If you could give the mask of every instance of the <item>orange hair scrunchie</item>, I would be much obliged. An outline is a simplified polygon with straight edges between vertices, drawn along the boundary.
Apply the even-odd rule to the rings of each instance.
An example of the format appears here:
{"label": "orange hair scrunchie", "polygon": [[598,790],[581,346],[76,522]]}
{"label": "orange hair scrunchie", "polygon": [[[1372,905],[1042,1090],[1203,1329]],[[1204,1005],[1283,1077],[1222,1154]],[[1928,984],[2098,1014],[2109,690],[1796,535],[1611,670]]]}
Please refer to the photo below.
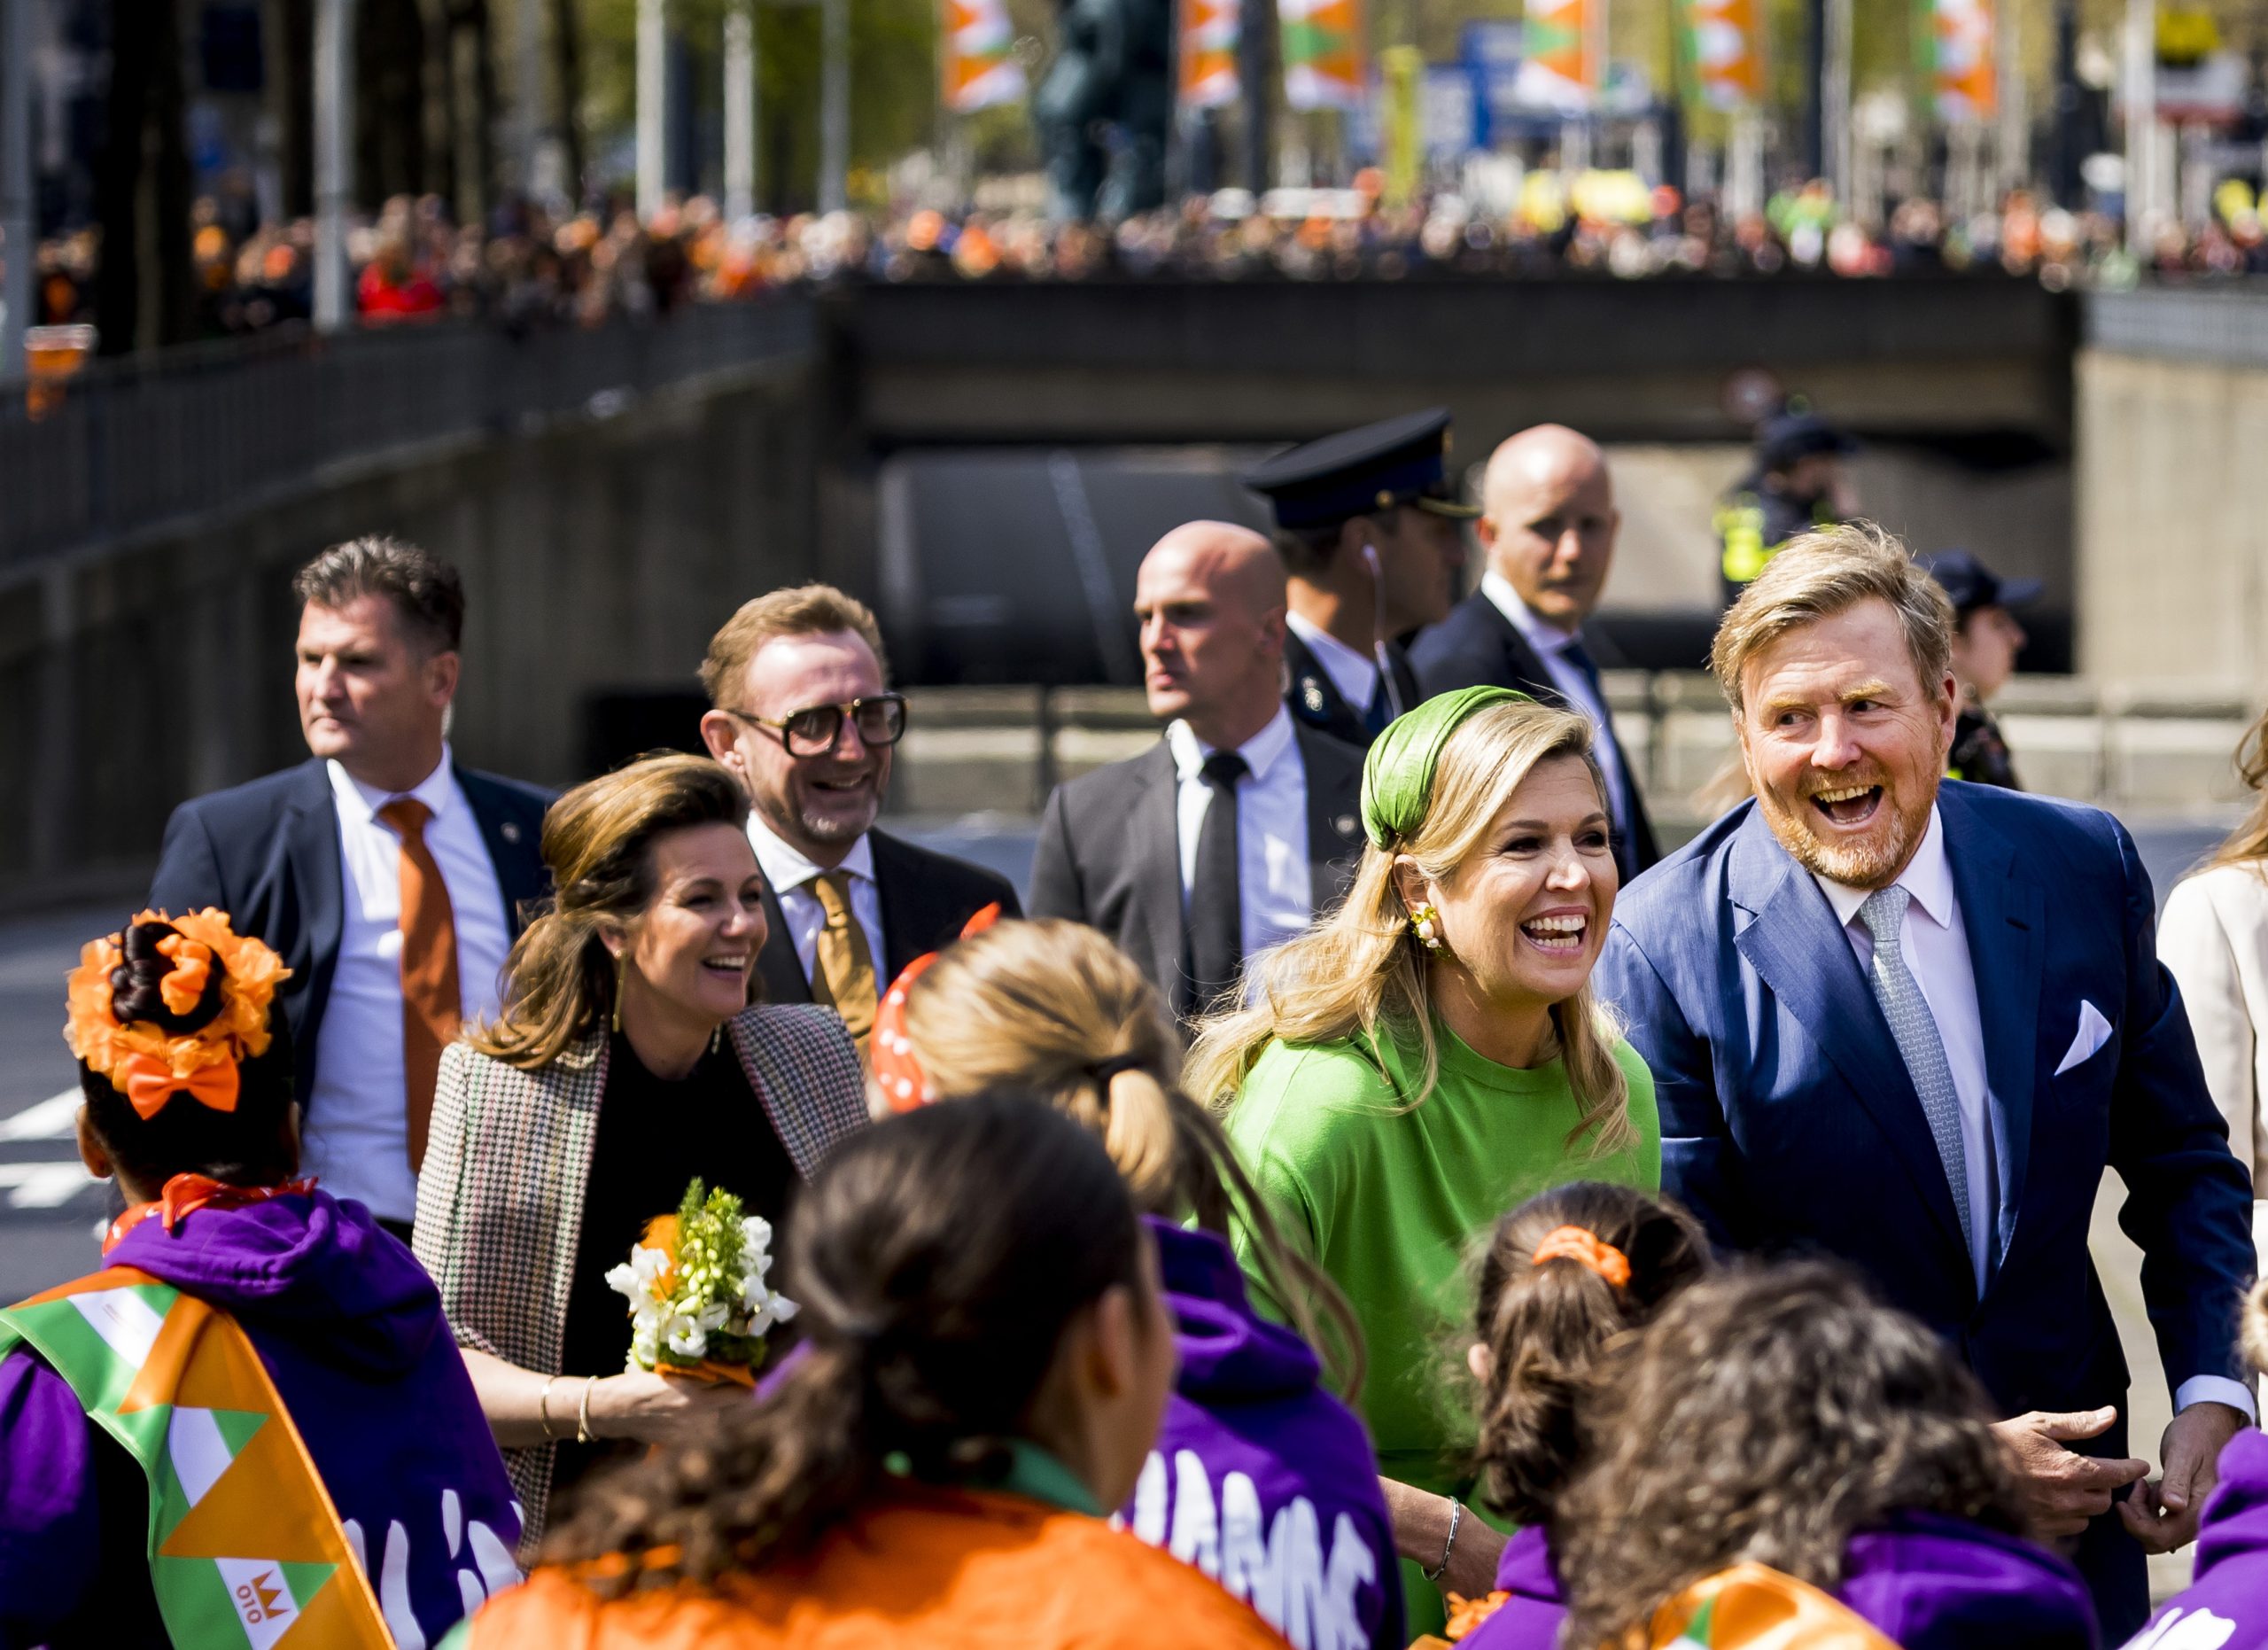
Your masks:
{"label": "orange hair scrunchie", "polygon": [[1565,1225],[1550,1233],[1535,1249],[1531,1264],[1538,1266],[1555,1259],[1571,1259],[1617,1288],[1627,1287],[1632,1275],[1630,1263],[1622,1250],[1604,1242],[1587,1228]]}

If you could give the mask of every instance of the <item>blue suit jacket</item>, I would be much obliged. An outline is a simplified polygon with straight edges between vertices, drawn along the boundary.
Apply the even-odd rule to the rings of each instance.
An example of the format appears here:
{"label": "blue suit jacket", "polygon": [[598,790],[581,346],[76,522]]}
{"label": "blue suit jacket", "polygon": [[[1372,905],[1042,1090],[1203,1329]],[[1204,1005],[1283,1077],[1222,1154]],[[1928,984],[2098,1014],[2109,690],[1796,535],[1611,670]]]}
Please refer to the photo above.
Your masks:
{"label": "blue suit jacket", "polygon": [[[1984,1036],[2000,1187],[1992,1266],[1980,1300],[1945,1174],[1907,1072],[1848,942],[1816,882],[1781,848],[1751,803],[1720,821],[1624,892],[1598,968],[1598,991],[1619,1007],[1655,1078],[1663,1135],[1665,1189],[1687,1202],[1726,1243],[1745,1249],[1828,1251],[1859,1265],[1886,1297],[1952,1341],[2006,1413],[2124,1405],[2127,1368],[2087,1248],[2091,1210],[2106,1165],[2129,1189],[2120,1222],[2144,1251],[2143,1289],[2170,1387],[2200,1374],[2243,1378],[2234,1337],[2239,1301],[2253,1273],[2249,1185],[2209,1095],[2177,988],[2155,957],[2153,896],[2131,837],[2101,810],[1947,781],[1938,796],[1950,867],[1971,953]],[[2083,1000],[2109,1022],[2109,1039],[2059,1076],[2078,1034]]]}
{"label": "blue suit jacket", "polygon": [[[214,906],[230,914],[236,931],[260,936],[294,972],[280,992],[293,1040],[298,1094],[313,1093],[316,1039],[344,928],[344,891],[336,804],[324,762],[313,758],[305,764],[180,805],[168,821],[149,898],[151,907],[170,912]],[[548,876],[540,857],[541,821],[552,794],[537,787],[458,767],[454,773],[474,812],[496,872],[509,932],[517,938],[530,913],[523,909],[546,892]]]}

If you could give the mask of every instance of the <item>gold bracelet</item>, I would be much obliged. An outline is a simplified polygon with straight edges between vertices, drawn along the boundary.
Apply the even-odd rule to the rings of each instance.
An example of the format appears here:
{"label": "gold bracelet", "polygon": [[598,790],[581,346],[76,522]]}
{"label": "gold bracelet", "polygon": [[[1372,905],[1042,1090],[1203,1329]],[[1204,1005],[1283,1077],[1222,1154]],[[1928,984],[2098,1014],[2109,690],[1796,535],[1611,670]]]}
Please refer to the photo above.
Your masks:
{"label": "gold bracelet", "polygon": [[546,1379],[539,1396],[539,1420],[543,1437],[548,1441],[554,1440],[555,1436],[549,1418],[548,1406],[549,1393],[560,1376],[555,1374]]}
{"label": "gold bracelet", "polygon": [[577,1441],[580,1444],[587,1444],[595,1441],[589,1427],[589,1407],[592,1388],[595,1378],[586,1378],[578,1404],[577,1424]]}

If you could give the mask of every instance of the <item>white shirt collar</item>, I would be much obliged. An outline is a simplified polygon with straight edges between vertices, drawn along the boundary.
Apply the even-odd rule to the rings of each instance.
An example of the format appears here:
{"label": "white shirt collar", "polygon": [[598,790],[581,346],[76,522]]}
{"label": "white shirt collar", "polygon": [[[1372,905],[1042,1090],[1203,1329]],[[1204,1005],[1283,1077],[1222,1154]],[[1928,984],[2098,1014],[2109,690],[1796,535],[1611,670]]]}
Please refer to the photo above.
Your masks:
{"label": "white shirt collar", "polygon": [[[773,832],[753,808],[749,815],[748,833],[765,882],[776,895],[802,886],[822,875],[822,869],[800,851]],[[871,883],[874,880],[873,856],[869,834],[861,834],[838,868]]]}
{"label": "white shirt collar", "polygon": [[[1236,750],[1245,760],[1253,781],[1264,782],[1273,766],[1293,751],[1294,735],[1288,708],[1279,704],[1277,712],[1262,730]],[[1198,776],[1206,759],[1216,750],[1199,739],[1185,721],[1178,719],[1169,724],[1166,734],[1179,778],[1186,782]]]}
{"label": "white shirt collar", "polygon": [[1306,643],[1341,695],[1359,714],[1369,706],[1377,691],[1379,668],[1375,659],[1353,648],[1301,615],[1286,611],[1286,626]]}
{"label": "white shirt collar", "polygon": [[1480,588],[1484,595],[1523,635],[1527,642],[1542,653],[1557,654],[1571,645],[1576,638],[1574,634],[1549,624],[1529,608],[1509,581],[1492,570],[1484,573]]}
{"label": "white shirt collar", "polygon": [[[1955,915],[1955,899],[1940,814],[1933,804],[1923,839],[1906,867],[1891,885],[1904,887],[1911,894],[1914,904],[1941,928],[1951,928]],[[1814,872],[1814,878],[1834,909],[1839,924],[1849,925],[1872,891],[1850,887]]]}
{"label": "white shirt collar", "polygon": [[366,824],[374,820],[379,809],[398,798],[408,797],[424,804],[432,820],[439,820],[446,812],[454,791],[452,752],[446,742],[439,765],[415,788],[403,793],[372,788],[352,775],[336,758],[327,760],[326,767],[337,806],[348,816]]}

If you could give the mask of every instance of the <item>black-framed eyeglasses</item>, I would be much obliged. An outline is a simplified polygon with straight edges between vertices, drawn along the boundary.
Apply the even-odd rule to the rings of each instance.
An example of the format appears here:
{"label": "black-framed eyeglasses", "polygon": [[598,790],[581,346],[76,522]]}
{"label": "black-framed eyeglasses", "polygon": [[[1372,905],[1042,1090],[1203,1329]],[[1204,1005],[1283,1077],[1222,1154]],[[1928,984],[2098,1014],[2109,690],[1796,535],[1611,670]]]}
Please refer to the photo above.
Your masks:
{"label": "black-framed eyeglasses", "polygon": [[892,746],[901,739],[906,728],[906,704],[903,696],[889,693],[841,704],[805,707],[777,720],[728,708],[727,714],[770,731],[792,758],[816,758],[831,754],[839,741],[844,719],[849,718],[865,745],[878,747]]}

